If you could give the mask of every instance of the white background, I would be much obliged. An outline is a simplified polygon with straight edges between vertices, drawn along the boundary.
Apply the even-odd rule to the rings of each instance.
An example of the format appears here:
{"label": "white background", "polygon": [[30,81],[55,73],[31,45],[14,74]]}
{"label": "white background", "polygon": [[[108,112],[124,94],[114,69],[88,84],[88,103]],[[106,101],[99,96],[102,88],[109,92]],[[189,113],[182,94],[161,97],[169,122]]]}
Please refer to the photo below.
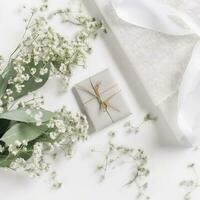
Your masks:
{"label": "white background", "polygon": [[[123,125],[128,119],[126,119],[100,132],[92,133],[84,144],[78,144],[73,159],[67,160],[61,156],[57,159],[54,167],[58,173],[58,177],[63,183],[62,188],[56,192],[49,189],[48,182],[42,179],[32,179],[22,174],[3,170],[0,170],[0,199],[13,200],[33,200],[37,199],[54,200],[95,200],[113,200],[130,200],[135,199],[134,186],[127,188],[122,186],[126,183],[130,171],[124,168],[116,170],[109,174],[107,180],[103,183],[98,182],[98,175],[95,171],[95,167],[102,158],[100,154],[92,154],[89,150],[93,147],[100,149],[104,149],[107,141],[107,133],[112,130],[116,131],[117,135],[116,142],[120,144],[126,144],[136,148],[139,147],[143,148],[148,155],[149,161],[148,165],[151,172],[148,179],[149,185],[148,194],[155,200],[179,200],[183,199],[184,189],[179,187],[179,182],[183,179],[191,176],[185,166],[195,159],[198,162],[199,153],[191,150],[193,149],[183,149],[178,146],[174,137],[162,123],[161,118],[156,124],[148,123],[143,127],[138,135],[130,135],[126,134]],[[71,90],[74,84],[106,68],[110,69],[122,88],[123,94],[127,101],[133,114],[129,119],[136,124],[140,123],[145,113],[149,111],[156,111],[147,97],[143,93],[140,85],[132,73],[130,74],[128,63],[123,59],[123,55],[112,40],[112,34],[109,33],[100,37],[92,43],[93,50],[87,61],[87,69],[83,69],[79,68],[74,71],[68,92],[62,92],[60,82],[56,79],[50,80],[41,91],[45,98],[45,107],[51,110],[55,110],[65,104],[69,110],[80,111]],[[7,0],[0,0],[0,53],[7,57],[17,45],[22,35],[23,31],[22,15],[18,12],[24,1],[27,4],[36,4],[37,1]],[[66,35],[71,32],[71,28],[65,25],[61,26],[57,24],[54,25]],[[67,6],[67,1],[62,0],[54,0],[51,7]],[[198,198],[199,191],[193,196]],[[94,7],[93,13],[98,14]]]}

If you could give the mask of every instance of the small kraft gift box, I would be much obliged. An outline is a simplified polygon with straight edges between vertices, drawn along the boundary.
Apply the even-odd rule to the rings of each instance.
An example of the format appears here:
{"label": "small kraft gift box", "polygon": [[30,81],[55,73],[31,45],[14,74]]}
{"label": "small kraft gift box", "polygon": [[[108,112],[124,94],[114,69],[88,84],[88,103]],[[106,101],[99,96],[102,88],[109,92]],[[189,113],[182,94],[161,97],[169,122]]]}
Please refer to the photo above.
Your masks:
{"label": "small kraft gift box", "polygon": [[120,89],[118,85],[112,76],[110,71],[107,69],[77,84],[74,88],[77,99],[78,100],[82,110],[86,113],[93,130],[97,131],[102,129],[128,116],[132,114],[131,113],[123,97]]}

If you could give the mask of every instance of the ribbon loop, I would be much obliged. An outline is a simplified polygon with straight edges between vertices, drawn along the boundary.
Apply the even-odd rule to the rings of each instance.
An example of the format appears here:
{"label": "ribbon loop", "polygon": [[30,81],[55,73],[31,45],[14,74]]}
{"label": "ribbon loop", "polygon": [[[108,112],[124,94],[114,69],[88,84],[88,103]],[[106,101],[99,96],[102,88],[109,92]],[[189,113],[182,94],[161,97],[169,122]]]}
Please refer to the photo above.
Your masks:
{"label": "ribbon loop", "polygon": [[[91,80],[90,83],[94,93],[90,92],[90,90],[79,86],[80,89],[88,93],[94,97],[89,100],[89,101],[83,103],[85,104],[94,99],[95,98],[96,98],[99,104],[100,108],[103,112],[108,112],[108,108],[111,108],[116,111],[119,112],[119,109],[116,108],[109,103],[112,98],[120,92],[120,90],[116,92],[115,93],[110,95],[106,100],[103,100],[102,95],[104,93],[108,91],[108,90],[101,92],[100,93],[100,88],[101,82],[100,82],[95,85],[94,86]],[[116,87],[116,85],[114,85],[109,88],[110,89],[114,87]]]}

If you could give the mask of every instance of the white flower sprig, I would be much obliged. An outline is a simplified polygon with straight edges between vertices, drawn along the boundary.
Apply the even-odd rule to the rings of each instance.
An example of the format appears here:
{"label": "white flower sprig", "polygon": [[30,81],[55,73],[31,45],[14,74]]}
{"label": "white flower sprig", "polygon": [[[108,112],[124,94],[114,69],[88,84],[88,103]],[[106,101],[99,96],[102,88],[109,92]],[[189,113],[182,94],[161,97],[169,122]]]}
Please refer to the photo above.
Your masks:
{"label": "white flower sprig", "polygon": [[[149,171],[147,167],[147,157],[142,149],[131,148],[123,145],[118,145],[114,143],[113,143],[112,139],[115,135],[114,131],[112,133],[108,135],[110,136],[106,153],[104,151],[102,152],[104,157],[104,159],[102,163],[97,166],[97,172],[101,174],[100,177],[100,181],[104,181],[105,178],[108,171],[117,168],[115,167],[119,167],[119,162],[121,166],[122,165],[129,164],[133,169],[133,171],[130,178],[125,185],[128,186],[135,185],[137,189],[137,196],[135,196],[139,199],[143,199],[147,200],[151,198],[147,195],[146,194],[146,190],[148,186],[148,184],[145,178],[149,175]],[[97,153],[101,152],[94,149],[92,149],[92,152],[99,152]]]}
{"label": "white flower sprig", "polygon": [[190,179],[181,181],[180,184],[181,187],[183,187],[187,188],[188,191],[184,194],[184,200],[190,200],[192,199],[192,195],[199,187],[200,189],[200,181],[198,172],[196,168],[196,164],[194,163],[192,163],[188,165],[187,168],[190,169],[193,175],[194,176]]}
{"label": "white flower sprig", "polygon": [[147,122],[152,121],[156,121],[157,119],[157,117],[149,113],[147,113],[144,117],[142,121],[142,123],[141,121],[138,125],[134,125],[133,122],[129,121],[124,124],[124,126],[127,130],[125,131],[128,133],[135,133],[135,134],[139,133],[141,129],[146,123]]}
{"label": "white flower sprig", "polygon": [[72,113],[68,111],[64,108],[63,107],[60,111],[56,112],[53,118],[49,121],[47,125],[49,133],[50,142],[47,145],[49,146],[49,150],[54,151],[58,148],[62,149],[64,152],[66,156],[71,156],[73,152],[72,151],[73,144],[80,140],[84,140],[87,139],[87,135],[88,125],[87,120],[85,116],[80,114],[73,115]]}

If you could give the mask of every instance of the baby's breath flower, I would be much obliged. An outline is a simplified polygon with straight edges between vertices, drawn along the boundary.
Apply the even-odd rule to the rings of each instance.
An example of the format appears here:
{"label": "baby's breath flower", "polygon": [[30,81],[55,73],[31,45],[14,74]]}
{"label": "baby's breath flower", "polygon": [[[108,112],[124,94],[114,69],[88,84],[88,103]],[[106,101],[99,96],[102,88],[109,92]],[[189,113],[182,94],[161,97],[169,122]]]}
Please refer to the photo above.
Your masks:
{"label": "baby's breath flower", "polygon": [[54,140],[57,138],[58,134],[59,133],[54,132],[50,132],[50,137],[53,141]]}
{"label": "baby's breath flower", "polygon": [[0,153],[3,153],[5,149],[5,147],[3,147],[0,143]]}
{"label": "baby's breath flower", "polygon": [[34,118],[36,121],[36,125],[39,126],[42,124],[42,120],[43,114],[40,110],[39,112],[35,114]]}
{"label": "baby's breath flower", "polygon": [[10,89],[6,89],[6,93],[9,97],[12,93],[13,95],[13,91]]}
{"label": "baby's breath flower", "polygon": [[4,105],[3,104],[3,102],[0,98],[0,106]]}
{"label": "baby's breath flower", "polygon": [[64,133],[66,130],[66,128],[63,120],[55,120],[55,125],[58,130],[59,133]]}
{"label": "baby's breath flower", "polygon": [[22,143],[23,146],[27,146],[28,145],[28,141],[27,140],[23,140]]}
{"label": "baby's breath flower", "polygon": [[22,84],[17,83],[15,86],[17,93],[21,93],[23,88],[24,88],[24,85]]}
{"label": "baby's breath flower", "polygon": [[15,145],[11,144],[10,144],[8,148],[9,153],[15,155],[17,155],[18,151],[17,147]]}
{"label": "baby's breath flower", "polygon": [[60,111],[56,112],[55,116],[48,122],[47,127],[51,129],[49,135],[52,141],[52,143],[50,143],[56,147],[54,148],[62,147],[66,155],[71,155],[72,151],[73,144],[82,139],[86,139],[87,136],[88,124],[86,119],[85,116],[79,115],[74,115],[70,112],[69,112],[63,107]]}
{"label": "baby's breath flower", "polygon": [[36,83],[41,83],[43,80],[40,78],[36,77],[35,80]]}
{"label": "baby's breath flower", "polygon": [[8,97],[8,103],[12,103],[14,101],[14,97],[10,97],[12,96]]}
{"label": "baby's breath flower", "polygon": [[16,140],[15,143],[16,147],[20,147],[22,143],[20,141]]}
{"label": "baby's breath flower", "polygon": [[19,170],[20,168],[25,166],[26,162],[23,158],[18,158],[13,162],[11,163],[10,168],[14,170]]}
{"label": "baby's breath flower", "polygon": [[40,75],[46,75],[44,74],[48,73],[48,68],[41,68],[40,71]]}
{"label": "baby's breath flower", "polygon": [[42,106],[44,102],[44,100],[43,96],[37,96],[34,94],[29,94],[32,95],[31,99],[27,100],[23,100],[19,101],[18,105],[19,109],[20,107],[25,108],[26,108],[26,114],[31,115],[31,111],[30,108],[34,109],[38,109],[39,110]]}
{"label": "baby's breath flower", "polygon": [[31,68],[30,71],[31,75],[34,75],[36,72],[37,71],[36,68]]}
{"label": "baby's breath flower", "polygon": [[[55,151],[55,148],[54,145],[52,145],[50,142],[47,144],[47,146],[49,150],[49,152],[54,152]],[[51,139],[53,139],[51,138]],[[50,133],[51,134],[51,133]],[[51,136],[50,137],[51,137]]]}

